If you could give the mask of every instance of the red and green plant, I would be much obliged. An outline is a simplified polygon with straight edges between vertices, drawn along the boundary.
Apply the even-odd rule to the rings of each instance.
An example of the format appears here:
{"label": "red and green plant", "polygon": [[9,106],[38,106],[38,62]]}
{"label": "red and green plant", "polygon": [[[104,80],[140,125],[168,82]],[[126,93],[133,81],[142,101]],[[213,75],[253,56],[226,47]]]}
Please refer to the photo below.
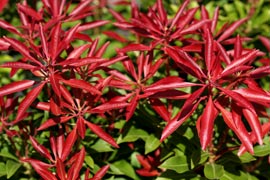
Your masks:
{"label": "red and green plant", "polygon": [[[269,38],[262,36],[257,36],[264,48],[252,47],[252,37],[246,37],[244,33],[237,34],[237,30],[250,20],[252,14],[245,18],[221,24],[219,16],[221,9],[217,8],[211,13],[203,4],[192,8],[193,1],[185,0],[174,14],[164,7],[170,4],[158,0],[146,10],[141,7],[134,1],[100,1],[86,0],[78,1],[58,0],[24,1],[16,4],[20,25],[15,26],[4,20],[0,19],[0,28],[5,31],[0,40],[0,50],[13,59],[1,63],[0,67],[9,73],[10,78],[7,83],[0,84],[0,104],[1,132],[6,143],[1,146],[0,156],[8,162],[0,164],[1,167],[13,167],[14,170],[1,173],[9,178],[20,168],[25,177],[34,177],[34,171],[43,179],[119,179],[123,178],[136,179],[158,177],[162,179],[211,178],[235,178],[227,165],[231,160],[239,164],[249,163],[239,169],[240,174],[244,171],[258,177],[266,178],[255,169],[262,164],[268,167],[267,158],[270,154],[269,132],[270,128],[269,115],[270,99],[269,82],[270,66],[269,51],[270,47]],[[121,15],[121,7],[130,6],[130,15],[126,9]],[[1,1],[0,10],[6,5],[7,1]]]}

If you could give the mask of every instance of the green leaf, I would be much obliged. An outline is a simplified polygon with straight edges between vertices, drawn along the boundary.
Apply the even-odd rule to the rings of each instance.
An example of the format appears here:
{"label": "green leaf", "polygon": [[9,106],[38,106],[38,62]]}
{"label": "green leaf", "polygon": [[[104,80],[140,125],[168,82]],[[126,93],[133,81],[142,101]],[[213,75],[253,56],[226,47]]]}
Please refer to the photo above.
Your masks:
{"label": "green leaf", "polygon": [[8,160],[6,164],[6,169],[7,179],[8,179],[14,175],[19,168],[20,168],[21,164],[12,160]]}
{"label": "green leaf", "polygon": [[174,156],[168,159],[158,167],[163,168],[173,170],[179,173],[182,173],[188,171],[189,169],[186,156]]}
{"label": "green leaf", "polygon": [[188,180],[186,179],[191,180],[203,180],[201,176],[196,173],[195,173],[191,171],[190,171],[183,173],[180,174],[174,171],[170,170],[166,170],[165,172],[160,175],[160,176],[155,179],[156,180]]}
{"label": "green leaf", "polygon": [[223,176],[224,172],[224,170],[223,166],[218,164],[213,163],[209,163],[205,165],[204,169],[204,173],[205,177],[207,177],[209,179],[219,179]]}
{"label": "green leaf", "polygon": [[6,167],[5,163],[1,162],[0,163],[0,177],[6,175]]}
{"label": "green leaf", "polygon": [[3,148],[0,153],[0,156],[15,160],[16,161],[18,161],[18,158],[14,156],[14,155],[9,152],[7,148]]}
{"label": "green leaf", "polygon": [[85,156],[85,161],[88,166],[93,169],[94,167],[94,161],[92,157],[90,156]]}
{"label": "green leaf", "polygon": [[208,158],[209,157],[209,153],[205,151],[203,151],[199,149],[194,151],[193,151],[191,156],[192,168],[193,168],[199,164],[201,164],[205,162]]}
{"label": "green leaf", "polygon": [[134,142],[140,138],[144,140],[146,140],[148,136],[149,136],[147,132],[141,129],[136,129],[136,128],[132,126],[127,133],[127,134],[122,136],[122,134],[117,141],[118,144],[125,142]]}
{"label": "green leaf", "polygon": [[111,147],[111,145],[104,141],[100,139],[95,143],[95,144],[91,146],[91,148],[98,152],[110,152],[114,151]]}
{"label": "green leaf", "polygon": [[256,156],[261,157],[266,156],[270,154],[270,144],[265,144],[267,145],[258,145],[254,147],[254,156]]}
{"label": "green leaf", "polygon": [[129,177],[135,180],[139,179],[138,178],[138,177],[135,172],[132,166],[125,160],[119,160],[121,161],[114,162],[114,163],[110,165],[110,169],[112,170],[113,174],[120,175],[124,175]]}
{"label": "green leaf", "polygon": [[148,136],[145,142],[145,154],[147,154],[155,150],[159,147],[161,143],[160,143],[159,139],[152,134],[149,136]]}

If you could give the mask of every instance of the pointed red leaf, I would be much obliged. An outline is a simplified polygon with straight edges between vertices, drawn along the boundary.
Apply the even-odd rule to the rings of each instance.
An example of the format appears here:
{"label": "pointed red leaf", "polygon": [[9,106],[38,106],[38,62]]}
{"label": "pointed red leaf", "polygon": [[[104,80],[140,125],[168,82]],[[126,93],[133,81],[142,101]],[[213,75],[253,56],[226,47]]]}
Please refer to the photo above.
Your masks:
{"label": "pointed red leaf", "polygon": [[72,180],[77,180],[80,174],[79,175],[81,168],[82,168],[85,156],[85,149],[83,146],[82,148],[78,154],[78,156],[75,163],[73,164],[71,169],[68,171],[72,171],[71,173],[69,172],[67,173],[70,175],[72,176],[67,176],[69,177],[66,179]]}
{"label": "pointed red leaf", "polygon": [[151,98],[150,101],[151,106],[165,121],[169,122],[170,120],[170,114],[164,105],[159,99],[155,99]]}
{"label": "pointed red leaf", "polygon": [[111,31],[102,31],[104,32],[101,32],[109,37],[114,39],[120,42],[124,43],[128,41],[128,40],[116,33],[117,32]]}
{"label": "pointed red leaf", "polygon": [[109,165],[106,165],[104,166],[98,170],[92,179],[95,180],[99,180],[100,179],[101,180],[103,178],[110,167]]}
{"label": "pointed red leaf", "polygon": [[85,136],[85,132],[86,130],[84,121],[85,121],[80,115],[77,120],[77,128],[79,136],[80,136],[83,140]]}
{"label": "pointed red leaf", "polygon": [[72,116],[68,116],[64,117],[65,116],[61,117],[57,117],[51,118],[45,121],[37,130],[40,131],[44,130],[52,126],[54,126],[58,124],[59,123],[64,123],[71,119],[72,118],[74,117]]}
{"label": "pointed red leaf", "polygon": [[49,137],[50,145],[51,149],[55,159],[57,159],[58,158],[57,151],[56,139],[55,138],[52,134],[51,132],[50,135],[50,139]]}
{"label": "pointed red leaf", "polygon": [[125,53],[131,51],[150,51],[151,49],[151,47],[141,44],[129,44],[123,48],[119,49],[118,52],[119,53]]}
{"label": "pointed red leaf", "polygon": [[211,96],[209,96],[208,101],[204,110],[201,117],[200,122],[200,130],[199,134],[201,145],[203,150],[206,150],[207,146],[211,143],[212,139],[212,137],[214,129],[214,121],[218,114],[218,113],[214,106]]}
{"label": "pointed red leaf", "polygon": [[216,27],[218,21],[219,11],[219,7],[216,7],[215,12],[214,10],[214,15],[212,21],[211,27],[211,31],[214,35]]}
{"label": "pointed red leaf", "polygon": [[0,5],[0,13],[1,13],[3,9],[4,9],[8,2],[8,0],[1,0]]}
{"label": "pointed red leaf", "polygon": [[61,65],[66,65],[70,66],[79,67],[92,64],[95,63],[101,63],[106,62],[106,60],[102,58],[94,57],[85,57],[87,58],[75,59],[71,59],[64,61],[58,64]]}
{"label": "pointed red leaf", "polygon": [[248,122],[252,130],[255,134],[257,140],[260,145],[264,144],[263,143],[262,138],[262,130],[259,118],[258,118],[257,114],[255,114],[249,110],[247,109],[243,109],[243,112],[244,116]]}
{"label": "pointed red leaf", "polygon": [[59,43],[59,40],[61,36],[60,37],[61,31],[61,25],[62,24],[58,23],[53,27],[52,32],[51,40],[49,48],[50,48],[50,52],[52,60],[52,62],[55,62],[55,59],[57,55]]}
{"label": "pointed red leaf", "polygon": [[17,92],[20,92],[31,87],[32,87],[35,82],[36,81],[30,80],[23,80],[21,81],[13,82],[2,87],[0,87],[0,97],[3,96]]}
{"label": "pointed red leaf", "polygon": [[186,34],[191,33],[198,30],[203,26],[206,24],[211,22],[211,20],[205,19],[207,20],[202,20],[190,25],[189,27],[181,31],[181,34]]}
{"label": "pointed red leaf", "polygon": [[96,107],[91,110],[92,113],[101,113],[112,110],[117,109],[121,109],[126,107],[130,104],[129,103],[120,101],[110,101],[108,102],[107,102]]}
{"label": "pointed red leaf", "polygon": [[13,122],[15,124],[20,121],[22,116],[23,116],[26,111],[34,101],[40,93],[46,83],[47,82],[41,82],[38,86],[34,88],[28,93],[20,104],[18,108],[18,110],[16,118]]}
{"label": "pointed red leaf", "polygon": [[167,21],[167,16],[166,12],[164,8],[164,6],[162,2],[162,0],[157,0],[157,8],[160,19],[163,25],[166,25]]}
{"label": "pointed red leaf", "polygon": [[102,26],[109,23],[109,21],[105,20],[96,20],[98,21],[94,21],[87,23],[84,24],[79,26],[79,29],[78,27],[77,32],[79,32],[95,28],[101,26]]}
{"label": "pointed red leaf", "polygon": [[226,88],[216,87],[230,97],[237,102],[240,106],[248,109],[255,114],[256,114],[256,112],[252,104],[244,97],[240,94],[231,90],[225,89]]}
{"label": "pointed red leaf", "polygon": [[235,132],[237,136],[243,144],[248,150],[251,154],[254,154],[253,147],[250,137],[250,136],[247,131],[242,122],[243,121],[238,121],[237,126],[236,128],[236,126],[233,118],[232,113],[223,108],[219,103],[215,103],[215,106],[221,111],[222,115],[223,118],[225,122],[229,127],[230,128]]}
{"label": "pointed red leaf", "polygon": [[0,19],[0,27],[6,30],[12,32],[10,33],[14,33],[18,35],[21,35],[21,33],[13,26],[7,22],[3,20]]}
{"label": "pointed red leaf", "polygon": [[77,139],[77,128],[75,127],[68,135],[65,141],[62,153],[63,154],[59,155],[61,160],[63,161],[67,160],[66,159],[69,155],[72,149],[74,144]]}
{"label": "pointed red leaf", "polygon": [[75,106],[74,100],[73,99],[70,93],[67,88],[63,87],[65,86],[60,85],[60,89],[62,97],[67,101],[70,105]]}
{"label": "pointed red leaf", "polygon": [[91,131],[92,131],[102,139],[112,145],[113,147],[118,148],[120,147],[118,145],[113,138],[100,127],[90,122],[86,121],[85,122]]}
{"label": "pointed red leaf", "polygon": [[270,39],[268,39],[268,38],[263,36],[259,36],[260,41],[261,41],[268,51],[269,53],[270,51]]}
{"label": "pointed red leaf", "polygon": [[214,59],[215,60],[213,56],[214,56],[214,44],[212,34],[211,34],[209,29],[207,29],[206,32],[205,49],[205,58],[206,66],[209,73],[210,71],[211,73],[212,69],[214,63]]}
{"label": "pointed red leaf", "polygon": [[57,176],[61,179],[59,180],[66,180],[66,177],[65,166],[62,160],[58,158],[57,157],[56,164],[56,172]]}
{"label": "pointed red leaf", "polygon": [[52,167],[52,165],[49,165],[38,160],[27,158],[29,159],[22,159],[23,162],[26,162],[30,163],[37,173],[45,180],[59,180],[47,169],[50,167]]}
{"label": "pointed red leaf", "polygon": [[27,58],[34,63],[35,63],[40,66],[44,66],[41,63],[31,56],[29,52],[30,52],[28,47],[26,45],[19,41],[15,39],[4,37],[5,41],[7,41],[14,49],[20,53],[25,57]]}
{"label": "pointed red leaf", "polygon": [[236,29],[242,24],[247,21],[247,18],[242,18],[244,19],[241,19],[235,22],[227,28],[226,29],[223,34],[219,37],[217,41],[219,42],[223,41],[233,34]]}
{"label": "pointed red leaf", "polygon": [[234,90],[236,92],[240,94],[244,97],[250,101],[257,103],[266,104],[270,104],[270,95],[263,91],[259,91],[249,88],[242,88]]}
{"label": "pointed red leaf", "polygon": [[183,79],[175,76],[168,76],[149,86],[144,89],[144,91],[145,93],[150,92],[156,92],[160,91],[169,90],[177,88],[182,88],[186,87],[199,86],[199,84],[192,83],[188,82],[183,82]]}
{"label": "pointed red leaf", "polygon": [[92,94],[101,95],[101,92],[94,87],[94,86],[87,82],[83,80],[75,79],[70,79],[68,80],[62,80],[62,82],[74,88],[77,88],[85,90],[91,93]]}
{"label": "pointed red leaf", "polygon": [[80,15],[80,13],[85,11],[85,9],[87,9],[92,1],[93,0],[84,0],[86,1],[81,1],[75,8],[75,10],[74,8],[70,14],[70,16],[75,16]]}
{"label": "pointed red leaf", "polygon": [[0,65],[0,67],[9,68],[23,69],[28,70],[33,70],[37,67],[26,63],[20,62],[5,62],[4,64]]}
{"label": "pointed red leaf", "polygon": [[47,59],[47,61],[49,57],[48,50],[48,46],[46,38],[44,32],[44,28],[42,24],[43,23],[39,23],[39,31],[41,42],[42,49],[44,54],[45,54],[45,56]]}
{"label": "pointed red leaf", "polygon": [[198,99],[205,89],[205,86],[202,87],[193,93],[191,95],[185,102],[181,110],[173,120],[169,121],[165,128],[163,130],[160,140],[161,142],[167,138],[170,135],[188,118],[189,118],[196,109],[199,104],[200,100],[198,100]]}
{"label": "pointed red leaf", "polygon": [[37,21],[42,21],[43,19],[43,18],[40,14],[40,13],[36,11],[27,5],[17,4],[17,6],[18,10],[22,12],[26,15],[31,17],[33,19]]}
{"label": "pointed red leaf", "polygon": [[221,74],[222,77],[223,75],[223,74],[232,69],[236,68],[238,66],[244,65],[246,63],[250,61],[253,61],[257,55],[258,51],[256,50],[252,50],[254,51],[250,51],[250,52],[240,56],[240,57],[231,62],[223,71]]}
{"label": "pointed red leaf", "polygon": [[189,4],[190,0],[185,0],[184,3],[183,2],[180,8],[179,8],[175,16],[172,20],[170,27],[170,29],[172,29],[178,21],[181,16],[183,13],[187,5]]}
{"label": "pointed red leaf", "polygon": [[59,79],[57,79],[55,74],[54,73],[53,71],[52,73],[51,73],[49,78],[52,89],[56,95],[60,98],[61,97],[60,86]]}
{"label": "pointed red leaf", "polygon": [[52,162],[54,161],[51,155],[50,154],[50,153],[43,145],[39,144],[35,138],[31,136],[30,135],[30,140],[33,146],[37,152],[38,152],[43,156],[48,159]]}
{"label": "pointed red leaf", "polygon": [[128,121],[133,115],[135,111],[138,104],[138,96],[136,93],[135,97],[133,97],[129,103],[129,104],[126,108],[126,121]]}
{"label": "pointed red leaf", "polygon": [[92,45],[90,44],[85,44],[81,46],[78,46],[80,47],[74,49],[70,54],[69,52],[68,58],[67,56],[66,60],[73,59],[78,59],[83,53],[84,52]]}

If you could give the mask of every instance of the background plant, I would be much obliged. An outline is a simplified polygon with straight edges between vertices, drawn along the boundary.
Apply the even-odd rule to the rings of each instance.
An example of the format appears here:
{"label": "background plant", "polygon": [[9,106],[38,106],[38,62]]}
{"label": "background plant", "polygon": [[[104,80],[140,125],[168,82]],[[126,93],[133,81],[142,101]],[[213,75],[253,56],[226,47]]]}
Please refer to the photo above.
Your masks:
{"label": "background plant", "polygon": [[[13,8],[12,2],[1,1],[1,7],[11,7],[3,10],[0,22],[1,32],[0,46],[1,52],[1,82],[0,92],[1,122],[1,178],[28,179],[35,179],[40,177],[44,179],[150,179],[261,179],[269,177],[269,107],[270,103],[269,88],[269,48],[269,22],[263,20],[269,12],[267,2],[261,1],[246,4],[240,1],[230,2],[162,1],[95,1],[91,0],[77,1],[21,1]],[[259,25],[257,19],[262,19]]]}

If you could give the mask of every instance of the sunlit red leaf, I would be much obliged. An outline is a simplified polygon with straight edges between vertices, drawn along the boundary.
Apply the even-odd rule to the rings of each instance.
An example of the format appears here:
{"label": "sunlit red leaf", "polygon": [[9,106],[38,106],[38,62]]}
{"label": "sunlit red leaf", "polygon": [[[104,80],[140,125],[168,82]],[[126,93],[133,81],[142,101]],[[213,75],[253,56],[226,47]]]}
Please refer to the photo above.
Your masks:
{"label": "sunlit red leaf", "polygon": [[116,109],[121,109],[126,107],[130,104],[129,103],[120,101],[111,101],[107,102],[92,109],[91,112],[96,113],[100,113]]}
{"label": "sunlit red leaf", "polygon": [[136,93],[135,97],[133,97],[131,101],[130,101],[128,106],[126,108],[126,120],[128,121],[133,115],[136,109],[138,102],[138,97]]}
{"label": "sunlit red leaf", "polygon": [[34,137],[30,136],[30,140],[33,146],[37,152],[38,152],[43,156],[48,159],[52,162],[53,162],[52,156],[51,156],[49,151],[45,148],[46,147],[38,143],[36,139]]}
{"label": "sunlit red leaf", "polygon": [[151,47],[141,44],[129,44],[123,48],[119,49],[118,52],[119,53],[125,53],[131,51],[147,51],[151,50]]}
{"label": "sunlit red leaf", "polygon": [[0,19],[0,27],[6,30],[16,34],[20,35],[20,32],[13,26],[7,22],[3,20]]}
{"label": "sunlit red leaf", "polygon": [[128,41],[126,39],[115,32],[113,31],[104,31],[103,34],[107,35],[107,36],[116,40],[120,42],[124,42],[123,43]]}
{"label": "sunlit red leaf", "polygon": [[65,180],[66,178],[65,166],[62,160],[58,158],[57,157],[56,164],[56,169],[57,175],[60,179],[61,180]]}
{"label": "sunlit red leaf", "polygon": [[72,172],[68,172],[68,176],[69,175],[67,179],[72,180],[77,180],[79,176],[79,174],[83,164],[85,156],[85,149],[83,146],[82,148],[78,154],[78,158],[77,158],[75,163],[71,166],[73,167],[68,170]]}
{"label": "sunlit red leaf", "polygon": [[28,93],[20,104],[18,108],[17,116],[16,117],[15,121],[12,122],[15,124],[20,121],[22,116],[23,116],[26,111],[34,101],[40,93],[42,89],[46,83],[47,82],[41,82],[38,86],[34,88]]}
{"label": "sunlit red leaf", "polygon": [[109,23],[109,21],[105,20],[97,20],[99,21],[94,21],[87,23],[84,24],[79,26],[77,30],[77,32],[79,32],[95,28],[101,26],[102,26]]}
{"label": "sunlit red leaf", "polygon": [[206,106],[202,114],[200,121],[200,130],[199,134],[201,145],[203,150],[205,150],[210,143],[211,143],[212,139],[212,137],[214,129],[214,121],[216,117],[218,114],[217,110],[215,108],[211,97],[209,96]]}
{"label": "sunlit red leaf", "polygon": [[103,178],[110,167],[109,165],[106,165],[104,166],[97,171],[93,178],[90,179],[92,180],[99,180],[100,179],[101,180]]}
{"label": "sunlit red leaf", "polygon": [[45,121],[37,130],[39,131],[44,130],[52,126],[54,126],[58,124],[59,123],[64,123],[71,119],[72,118],[74,117],[72,116],[64,116],[60,117],[57,117],[51,118]]}
{"label": "sunlit red leaf", "polygon": [[243,121],[238,121],[237,126],[236,128],[236,126],[231,112],[228,111],[224,108],[218,103],[215,103],[215,106],[221,111],[223,118],[225,122],[228,126],[230,128],[235,132],[237,136],[243,144],[248,150],[251,154],[254,154],[253,147],[250,137],[250,136],[247,131],[242,122]]}
{"label": "sunlit red leaf", "polygon": [[69,155],[72,149],[74,144],[77,139],[77,128],[74,128],[68,135],[65,141],[62,153],[63,154],[59,155],[62,161],[65,161],[66,159]]}
{"label": "sunlit red leaf", "polygon": [[176,24],[177,24],[179,19],[183,13],[188,4],[189,4],[190,0],[185,0],[181,6],[178,10],[175,16],[172,20],[170,27],[171,30],[175,25]]}
{"label": "sunlit red leaf", "polygon": [[92,94],[102,95],[101,94],[101,92],[94,87],[94,86],[87,82],[83,80],[75,79],[70,79],[66,80],[60,80],[64,83],[72,87],[82,89],[87,91],[91,93]]}
{"label": "sunlit red leaf", "polygon": [[118,144],[117,144],[113,138],[100,127],[97,125],[87,121],[85,121],[85,122],[91,131],[92,131],[96,134],[102,139],[110,144],[114,147],[119,148]]}
{"label": "sunlit red leaf", "polygon": [[21,161],[30,163],[37,173],[45,180],[59,180],[51,173],[53,172],[51,172],[47,169],[53,166],[42,162],[38,160],[27,158],[29,159],[22,159]]}
{"label": "sunlit red leaf", "polygon": [[2,87],[0,87],[0,96],[7,96],[5,95],[11,94],[16,92],[20,92],[33,86],[35,82],[36,81],[30,80],[20,80],[22,81],[13,82]]}
{"label": "sunlit red leaf", "polygon": [[4,9],[8,2],[8,0],[2,0],[0,3],[0,12]]}
{"label": "sunlit red leaf", "polygon": [[151,98],[150,101],[151,106],[165,121],[169,122],[170,118],[170,114],[169,113],[162,102],[158,99],[155,99]]}
{"label": "sunlit red leaf", "polygon": [[85,136],[85,132],[86,130],[84,121],[85,121],[80,115],[77,120],[77,128],[79,136],[80,136],[83,140]]}
{"label": "sunlit red leaf", "polygon": [[17,4],[18,10],[23,12],[25,15],[29,16],[33,19],[37,21],[39,21],[43,20],[43,18],[40,14],[40,13],[36,11],[27,5]]}

